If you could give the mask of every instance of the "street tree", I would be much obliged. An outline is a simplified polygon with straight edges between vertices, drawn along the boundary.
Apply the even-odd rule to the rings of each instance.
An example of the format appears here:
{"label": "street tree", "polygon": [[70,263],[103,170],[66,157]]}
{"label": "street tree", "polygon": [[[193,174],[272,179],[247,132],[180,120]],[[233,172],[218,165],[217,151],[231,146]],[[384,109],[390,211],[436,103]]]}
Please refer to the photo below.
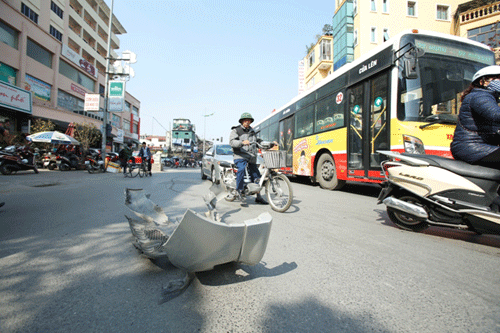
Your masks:
{"label": "street tree", "polygon": [[101,132],[94,124],[90,123],[74,123],[75,131],[74,135],[75,139],[80,142],[82,151],[87,151],[92,146],[94,146],[100,142],[102,137]]}

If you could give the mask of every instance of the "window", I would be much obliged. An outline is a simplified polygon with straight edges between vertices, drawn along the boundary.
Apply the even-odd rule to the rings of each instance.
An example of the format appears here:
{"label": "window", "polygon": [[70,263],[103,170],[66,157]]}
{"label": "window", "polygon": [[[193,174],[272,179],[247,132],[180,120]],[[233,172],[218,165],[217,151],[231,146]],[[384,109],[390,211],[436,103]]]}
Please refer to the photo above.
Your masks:
{"label": "window", "polygon": [[99,92],[100,96],[104,97],[105,92],[105,88],[104,85],[100,84],[99,85]]}
{"label": "window", "polygon": [[0,21],[0,41],[16,49],[18,49],[18,32],[9,26]]}
{"label": "window", "polygon": [[390,39],[389,30],[388,28],[384,28],[383,31],[383,40],[384,42]]}
{"label": "window", "polygon": [[136,115],[137,117],[139,112],[139,111],[137,107],[133,106],[132,107],[132,114]]}
{"label": "window", "polygon": [[312,67],[315,61],[315,51],[313,50],[310,54],[308,60],[308,64],[309,68]]}
{"label": "window", "polygon": [[343,108],[345,103],[336,104],[336,100],[337,96],[343,92],[338,92],[316,103],[315,108],[316,117],[315,128],[315,133],[321,132],[332,129],[342,127],[344,126],[344,112]]}
{"label": "window", "polygon": [[449,6],[441,5],[437,5],[437,19],[439,20],[443,20],[448,21],[449,19]]}
{"label": "window", "polygon": [[467,31],[467,37],[472,40],[477,41],[484,44],[489,46],[495,48],[500,46],[500,24],[496,23],[495,23],[473,29]]}
{"label": "window", "polygon": [[376,12],[376,1],[374,0],[369,1],[371,2],[371,11]]}
{"label": "window", "polygon": [[407,15],[409,16],[416,17],[417,15],[417,5],[415,1],[407,1]]}
{"label": "window", "polygon": [[51,25],[50,28],[50,34],[54,37],[60,41],[62,41],[62,33],[55,28]]}
{"label": "window", "polygon": [[130,112],[131,105],[130,102],[126,101],[125,102],[125,109],[124,111]]}
{"label": "window", "polygon": [[48,51],[36,43],[29,39],[27,41],[27,55],[33,59],[41,63],[50,68],[52,68],[52,54]]}
{"label": "window", "polygon": [[329,40],[322,40],[320,46],[320,61],[330,61],[332,60],[331,55],[331,41]]}
{"label": "window", "polygon": [[65,92],[61,90],[58,90],[58,94],[57,101],[58,106],[65,109],[78,113],[79,112],[83,112],[84,108],[84,100],[77,98],[72,95]]}
{"label": "window", "polygon": [[371,27],[370,38],[370,42],[373,43],[377,43],[377,36],[376,38],[377,32],[377,28],[375,27]]}
{"label": "window", "polygon": [[30,8],[23,3],[21,3],[21,12],[27,17],[34,22],[38,24],[38,14],[36,13]]}
{"label": "window", "polygon": [[60,60],[59,65],[59,73],[70,79],[75,82],[81,85],[87,89],[93,92],[94,90],[94,86],[95,82],[90,78],[81,72],[64,61]]}
{"label": "window", "polygon": [[382,12],[385,13],[389,13],[389,0],[382,0]]}
{"label": "window", "polygon": [[314,117],[314,105],[305,108],[296,113],[296,125],[295,132],[298,138],[299,137],[310,135],[313,133]]}
{"label": "window", "polygon": [[52,1],[51,2],[51,10],[62,19],[63,17],[63,10],[56,4]]}

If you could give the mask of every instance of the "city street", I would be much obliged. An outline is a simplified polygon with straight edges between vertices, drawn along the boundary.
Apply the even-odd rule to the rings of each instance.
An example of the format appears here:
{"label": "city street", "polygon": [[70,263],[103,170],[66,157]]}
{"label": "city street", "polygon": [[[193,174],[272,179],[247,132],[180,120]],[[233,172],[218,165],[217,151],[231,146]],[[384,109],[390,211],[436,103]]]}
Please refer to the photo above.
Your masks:
{"label": "city street", "polygon": [[206,211],[203,198],[211,184],[210,180],[201,180],[200,169],[181,168],[158,172],[147,178],[124,178],[122,174],[90,174],[85,171],[66,172],[41,170],[40,174],[25,172],[10,176],[0,176],[0,201],[7,202],[0,210],[0,333],[19,332],[500,332],[500,237],[433,227],[420,234],[399,230],[390,221],[383,205],[376,205],[379,186],[348,184],[342,191],[326,191],[304,182],[293,181],[294,203],[287,213],[276,213],[268,206],[257,205],[248,197],[248,207],[242,207],[239,202],[220,202],[218,208],[227,222],[253,218],[265,211],[272,213],[273,221],[269,242],[262,261],[256,266],[229,264],[197,274],[190,286],[175,298],[167,300],[162,297],[162,287],[183,276],[182,272],[167,262],[150,260],[140,255],[132,244],[132,236],[125,215],[133,216],[125,205],[124,188],[143,188],[171,219],[180,218],[188,208],[201,213]]}

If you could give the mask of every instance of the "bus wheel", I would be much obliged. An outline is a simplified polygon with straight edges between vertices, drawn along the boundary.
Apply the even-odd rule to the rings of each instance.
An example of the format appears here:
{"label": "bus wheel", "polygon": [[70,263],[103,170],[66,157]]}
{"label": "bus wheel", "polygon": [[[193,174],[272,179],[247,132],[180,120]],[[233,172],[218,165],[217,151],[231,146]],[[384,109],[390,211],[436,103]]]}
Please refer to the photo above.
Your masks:
{"label": "bus wheel", "polygon": [[337,175],[334,161],[332,157],[329,153],[325,153],[320,156],[316,168],[316,179],[320,185],[323,189],[332,190],[337,190],[343,187],[346,181],[337,179]]}

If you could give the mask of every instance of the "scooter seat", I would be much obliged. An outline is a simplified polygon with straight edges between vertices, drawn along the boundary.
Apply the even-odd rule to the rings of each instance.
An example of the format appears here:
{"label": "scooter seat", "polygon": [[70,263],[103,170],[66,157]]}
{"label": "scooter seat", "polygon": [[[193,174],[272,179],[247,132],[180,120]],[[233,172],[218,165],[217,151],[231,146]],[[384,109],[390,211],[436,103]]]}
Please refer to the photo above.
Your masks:
{"label": "scooter seat", "polygon": [[476,165],[472,165],[463,161],[456,160],[439,156],[431,155],[427,155],[411,154],[403,153],[402,155],[413,157],[427,162],[431,165],[443,168],[453,172],[462,176],[497,181],[495,182],[500,182],[500,170],[485,167]]}

